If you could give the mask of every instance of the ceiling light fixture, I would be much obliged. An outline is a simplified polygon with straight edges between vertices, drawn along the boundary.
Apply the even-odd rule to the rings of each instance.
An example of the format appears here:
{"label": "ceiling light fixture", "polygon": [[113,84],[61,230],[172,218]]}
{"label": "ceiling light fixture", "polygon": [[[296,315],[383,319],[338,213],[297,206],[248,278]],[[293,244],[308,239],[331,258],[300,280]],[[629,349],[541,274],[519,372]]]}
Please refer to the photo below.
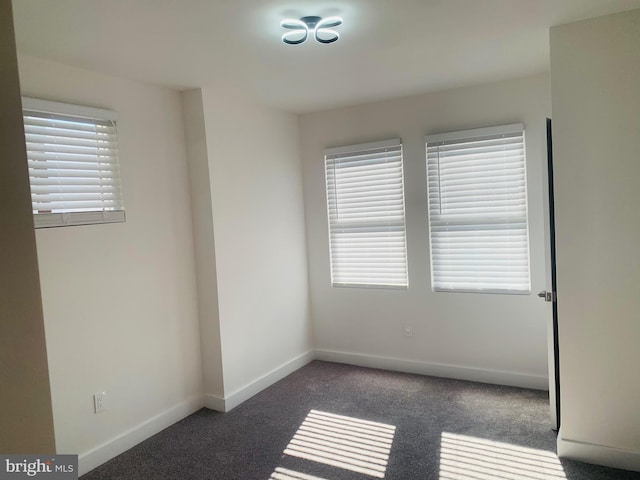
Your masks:
{"label": "ceiling light fixture", "polygon": [[318,16],[306,16],[299,19],[286,19],[281,22],[281,27],[290,30],[282,35],[282,42],[293,45],[304,43],[310,35],[313,35],[318,42],[328,44],[337,41],[340,37],[339,33],[332,29],[344,23],[342,17],[334,16],[328,17],[324,19]]}

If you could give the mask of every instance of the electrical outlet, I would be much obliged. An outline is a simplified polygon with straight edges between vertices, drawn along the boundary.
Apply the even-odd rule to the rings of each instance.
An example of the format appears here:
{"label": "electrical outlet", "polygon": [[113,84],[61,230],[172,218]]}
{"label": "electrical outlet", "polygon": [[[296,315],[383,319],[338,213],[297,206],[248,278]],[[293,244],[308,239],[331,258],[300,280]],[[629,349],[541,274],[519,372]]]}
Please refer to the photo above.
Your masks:
{"label": "electrical outlet", "polygon": [[94,409],[95,413],[99,413],[105,411],[106,409],[106,392],[98,392],[93,395],[94,403]]}
{"label": "electrical outlet", "polygon": [[413,329],[412,325],[408,324],[404,324],[403,327],[404,336],[407,337],[412,337],[413,335]]}

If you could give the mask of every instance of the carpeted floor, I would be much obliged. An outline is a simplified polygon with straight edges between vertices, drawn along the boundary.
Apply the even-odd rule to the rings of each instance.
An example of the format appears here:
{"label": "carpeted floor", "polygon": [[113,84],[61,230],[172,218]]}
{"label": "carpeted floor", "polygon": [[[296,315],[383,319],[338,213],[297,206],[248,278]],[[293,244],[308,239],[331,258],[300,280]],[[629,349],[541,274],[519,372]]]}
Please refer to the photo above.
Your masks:
{"label": "carpeted floor", "polygon": [[83,476],[83,480],[118,479],[193,480],[363,480],[377,478],[400,480],[506,480],[613,480],[640,479],[640,474],[558,459],[555,455],[555,433],[551,430],[547,392],[399,373],[314,361],[254,397],[230,412],[224,414],[203,409]]}

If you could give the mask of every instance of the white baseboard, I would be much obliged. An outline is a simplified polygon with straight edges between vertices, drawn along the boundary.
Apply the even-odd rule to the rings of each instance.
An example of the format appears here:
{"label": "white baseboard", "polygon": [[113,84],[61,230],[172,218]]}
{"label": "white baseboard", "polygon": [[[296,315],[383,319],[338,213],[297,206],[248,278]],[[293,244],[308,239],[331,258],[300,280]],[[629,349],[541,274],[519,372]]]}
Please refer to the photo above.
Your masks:
{"label": "white baseboard", "polygon": [[225,412],[225,399],[221,396],[210,394],[204,394],[204,407],[209,408],[207,409],[214,410],[220,412]]}
{"label": "white baseboard", "polygon": [[315,359],[315,355],[313,351],[309,351],[275,368],[257,379],[225,396],[224,401],[224,410],[226,413],[263,390]]}
{"label": "white baseboard", "polygon": [[85,452],[79,454],[78,461],[79,475],[83,475],[148,438],[197,411],[204,406],[202,395],[196,395],[162,412],[115,437]]}
{"label": "white baseboard", "polygon": [[640,452],[636,451],[621,449],[607,446],[588,443],[563,438],[561,428],[557,438],[557,450],[559,458],[564,458],[626,470],[640,471]]}
{"label": "white baseboard", "polygon": [[479,382],[492,384],[512,386],[542,390],[549,390],[549,381],[547,377],[520,373],[434,363],[423,362],[411,360],[326,350],[315,350],[316,359],[320,360],[395,371]]}
{"label": "white baseboard", "polygon": [[204,406],[209,409],[221,412],[228,412],[234,408],[263,390],[315,359],[315,355],[313,351],[309,351],[273,369],[257,379],[225,396],[224,398],[217,395],[209,394],[204,394]]}

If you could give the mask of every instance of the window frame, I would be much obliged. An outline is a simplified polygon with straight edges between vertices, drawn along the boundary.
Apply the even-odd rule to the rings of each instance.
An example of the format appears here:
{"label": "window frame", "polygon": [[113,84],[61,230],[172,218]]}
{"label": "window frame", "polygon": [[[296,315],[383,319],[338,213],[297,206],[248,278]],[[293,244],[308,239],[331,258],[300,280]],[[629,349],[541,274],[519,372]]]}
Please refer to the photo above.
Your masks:
{"label": "window frame", "polygon": [[[327,206],[330,276],[332,287],[393,289],[408,289],[409,285],[404,180],[404,164],[401,138],[324,149],[325,187]],[[338,221],[339,196],[338,187],[335,181],[336,165],[341,159],[345,162],[370,162],[373,167],[389,164],[388,171],[397,170],[394,174],[388,173],[389,180],[393,179],[396,184],[395,195],[401,197],[393,202],[387,197],[388,212],[397,211],[394,220],[376,220],[366,221],[366,214],[351,221]],[[382,281],[383,276],[380,272],[372,274],[370,281],[362,280],[364,276],[358,277],[345,273],[347,261],[338,261],[338,233],[357,235],[356,229],[365,230],[369,233],[380,234],[388,240],[375,244],[376,247],[389,250],[388,255],[400,256],[398,261],[393,262],[393,257],[389,257],[387,268],[400,270],[395,274],[389,271],[389,276]],[[383,152],[387,153],[390,160],[376,159],[367,160],[357,159],[357,157],[376,155]],[[350,257],[351,263],[355,262],[366,263],[361,250],[356,257]],[[371,256],[371,265],[379,265],[384,262]],[[343,246],[348,243],[354,240],[343,240]],[[377,242],[369,236],[369,242]],[[398,212],[402,220],[397,219]],[[384,253],[379,253],[383,259]],[[370,244],[369,251],[373,250]],[[361,198],[366,198],[370,193]],[[372,277],[377,276],[377,280]]]}
{"label": "window frame", "polygon": [[[427,177],[427,197],[431,278],[431,289],[435,292],[476,293],[522,295],[530,295],[531,289],[530,241],[528,206],[526,148],[524,123],[513,124],[458,131],[425,136],[425,142]],[[520,216],[510,213],[508,207],[504,207],[503,217],[493,214],[482,213],[461,215],[456,220],[453,214],[435,214],[435,210],[442,209],[442,184],[441,171],[442,167],[440,152],[437,153],[437,167],[432,164],[434,156],[433,149],[443,145],[453,148],[458,145],[497,140],[501,137],[506,145],[511,135],[521,135],[521,166],[523,187],[517,194],[522,197],[522,204],[515,205],[523,211]],[[441,280],[447,273],[452,274],[453,268],[438,268],[434,261],[434,244],[438,243],[438,249],[446,250],[442,246],[446,241],[434,241],[435,229],[445,239],[449,232],[484,232],[488,238],[495,235],[494,231],[506,236],[509,247],[512,241],[517,244],[514,238],[521,237],[523,230],[525,246],[517,251],[520,261],[526,263],[522,272],[526,269],[526,283],[517,283],[511,278],[511,286],[497,288],[498,282],[486,280],[492,277],[487,272],[493,272],[493,278],[504,272],[498,266],[499,260],[487,269],[479,265],[466,264],[459,260],[461,266],[459,271],[473,271],[473,275],[467,273],[467,284],[471,283],[470,278],[485,279],[484,283],[479,280],[477,288],[457,286],[451,280],[447,282]],[[455,242],[448,240],[450,251],[438,253],[439,261],[446,263],[445,256],[459,254],[470,256],[471,247],[463,245],[465,241],[471,245],[475,240],[476,244],[475,249],[488,248],[489,242],[478,235],[472,240],[461,240],[465,236],[458,233],[452,233],[451,238],[458,241],[455,247],[450,246]],[[508,188],[519,190],[510,183]],[[431,191],[437,183],[437,192]],[[507,267],[506,271],[518,271]],[[503,198],[496,202],[506,202]],[[511,235],[512,230],[519,233]],[[482,185],[482,180],[477,184]],[[504,198],[509,198],[507,193]],[[474,190],[478,188],[476,183]]]}
{"label": "window frame", "polygon": [[[22,97],[23,120],[25,131],[25,144],[28,158],[34,225],[35,229],[68,226],[125,222],[126,218],[119,167],[117,122],[118,116],[116,112],[104,109],[27,97]],[[95,157],[95,163],[90,160],[83,160],[87,165],[91,165],[100,173],[94,174],[89,186],[77,182],[54,181],[65,169],[52,167],[53,175],[37,175],[38,171],[49,170],[44,166],[47,162],[70,163],[79,163],[61,159],[65,153],[56,152],[55,146],[61,139],[66,142],[65,148],[76,148],[79,141],[95,141],[97,147],[88,147],[100,152],[99,136],[104,136],[105,142],[110,145],[104,155],[88,153],[84,157]],[[90,196],[101,200],[88,200],[94,203],[101,202],[101,206],[71,207],[70,201],[60,199],[70,194],[66,189],[75,190],[74,194]],[[76,129],[71,129],[68,136],[52,133],[41,133],[55,128],[55,122],[76,124]],[[58,208],[44,209],[36,205],[54,201],[59,204]],[[77,125],[82,125],[86,138],[79,140],[77,136]],[[79,167],[73,174],[61,178],[82,178]],[[54,145],[50,152],[42,147],[46,145]],[[90,131],[91,125],[95,126],[95,132]],[[52,200],[57,193],[59,200]],[[94,167],[104,165],[104,169]],[[84,189],[81,193],[77,193],[78,189]]]}

